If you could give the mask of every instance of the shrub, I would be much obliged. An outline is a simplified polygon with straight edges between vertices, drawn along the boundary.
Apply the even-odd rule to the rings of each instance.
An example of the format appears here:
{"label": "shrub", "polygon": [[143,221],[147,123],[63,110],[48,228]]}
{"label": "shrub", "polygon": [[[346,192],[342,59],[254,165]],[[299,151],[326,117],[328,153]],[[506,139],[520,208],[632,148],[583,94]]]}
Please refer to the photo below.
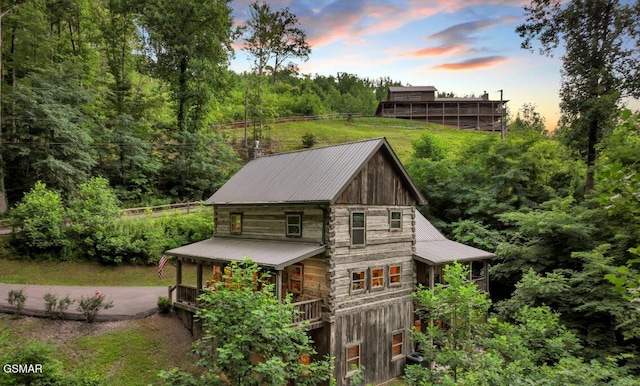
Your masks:
{"label": "shrub", "polygon": [[78,301],[79,305],[78,304],[77,310],[83,314],[89,323],[93,323],[97,315],[102,311],[113,307],[113,301],[105,301],[105,295],[100,293],[97,290],[94,295],[87,298],[83,297]]}
{"label": "shrub", "polygon": [[316,136],[310,133],[307,133],[302,136],[302,143],[304,148],[311,148],[316,145]]}
{"label": "shrub", "polygon": [[44,294],[45,307],[45,311],[48,316],[54,319],[61,318],[70,305],[76,301],[71,299],[67,295],[65,298],[58,300],[57,296],[50,293]]}
{"label": "shrub", "polygon": [[66,244],[65,210],[60,193],[47,189],[45,183],[37,182],[33,188],[28,192],[10,213],[10,219],[13,227],[20,228],[20,232],[13,232],[11,237],[13,243],[21,253],[31,256],[55,255],[59,253]]}
{"label": "shrub", "polygon": [[170,312],[172,308],[172,300],[167,297],[160,296],[158,299],[158,307],[161,313],[166,314]]}
{"label": "shrub", "polygon": [[439,138],[425,131],[421,136],[421,137],[414,141],[412,145],[415,153],[415,158],[422,158],[429,159],[433,161],[438,161],[444,159],[446,156],[446,150]]}
{"label": "shrub", "polygon": [[16,308],[16,317],[19,317],[23,310],[27,298],[25,294],[24,295],[24,290],[13,290],[9,291],[7,298],[8,303],[12,306]]}

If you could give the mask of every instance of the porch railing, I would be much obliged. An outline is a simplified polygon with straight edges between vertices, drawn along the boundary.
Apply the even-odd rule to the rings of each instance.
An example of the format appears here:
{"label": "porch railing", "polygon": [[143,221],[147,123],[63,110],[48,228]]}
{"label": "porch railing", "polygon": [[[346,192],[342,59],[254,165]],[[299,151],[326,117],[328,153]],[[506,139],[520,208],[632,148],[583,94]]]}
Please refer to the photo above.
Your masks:
{"label": "porch railing", "polygon": [[477,278],[473,278],[472,280],[478,287],[481,291],[488,292],[487,286],[487,282],[485,277],[475,277]]}
{"label": "porch railing", "polygon": [[196,287],[183,285],[178,285],[177,288],[177,298],[176,298],[178,302],[183,302],[188,303],[195,306],[197,304],[197,300],[199,293],[198,289]]}
{"label": "porch railing", "polygon": [[293,324],[297,324],[303,322],[313,322],[321,320],[323,301],[323,299],[319,298],[318,299],[314,299],[293,303],[292,304],[295,311],[299,311],[293,316]]}

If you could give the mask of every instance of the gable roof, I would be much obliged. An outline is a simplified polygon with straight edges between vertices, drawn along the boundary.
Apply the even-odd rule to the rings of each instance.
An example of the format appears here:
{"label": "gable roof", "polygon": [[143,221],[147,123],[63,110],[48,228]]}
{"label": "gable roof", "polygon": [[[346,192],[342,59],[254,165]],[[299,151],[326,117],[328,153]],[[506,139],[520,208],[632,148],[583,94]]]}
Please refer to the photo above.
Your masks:
{"label": "gable roof", "polygon": [[465,245],[448,239],[441,234],[420,212],[416,211],[415,220],[416,245],[414,258],[430,265],[437,265],[449,263],[456,261],[467,261],[488,259],[494,257],[494,254],[483,250]]}
{"label": "gable roof", "polygon": [[265,204],[288,203],[334,203],[347,186],[379,149],[387,154],[391,163],[408,190],[419,204],[423,205],[426,201],[413,182],[385,138],[378,138],[324,147],[277,154],[266,156],[250,161],[205,202],[210,205],[223,204]]}

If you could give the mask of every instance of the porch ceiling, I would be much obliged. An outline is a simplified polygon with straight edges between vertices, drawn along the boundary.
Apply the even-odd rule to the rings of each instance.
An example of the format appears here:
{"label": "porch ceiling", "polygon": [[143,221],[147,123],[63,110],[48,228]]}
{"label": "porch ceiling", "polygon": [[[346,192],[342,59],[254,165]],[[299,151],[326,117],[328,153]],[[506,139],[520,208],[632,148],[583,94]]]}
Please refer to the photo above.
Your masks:
{"label": "porch ceiling", "polygon": [[313,243],[304,243],[285,241],[279,241],[233,238],[214,237],[212,238],[166,251],[168,255],[225,263],[233,261],[242,261],[246,257],[256,264],[281,270],[291,265],[325,251],[326,246]]}

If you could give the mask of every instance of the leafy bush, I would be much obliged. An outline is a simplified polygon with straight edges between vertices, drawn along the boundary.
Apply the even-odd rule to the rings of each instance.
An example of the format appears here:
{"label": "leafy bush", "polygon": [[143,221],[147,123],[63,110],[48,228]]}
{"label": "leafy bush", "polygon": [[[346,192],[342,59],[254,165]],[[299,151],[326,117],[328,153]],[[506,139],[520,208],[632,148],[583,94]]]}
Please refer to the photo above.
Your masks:
{"label": "leafy bush", "polygon": [[310,133],[305,133],[302,137],[302,143],[304,148],[311,148],[315,146],[316,144],[316,138],[314,134]]}
{"label": "leafy bush", "polygon": [[172,308],[172,300],[167,297],[162,296],[158,298],[158,307],[161,313],[166,314],[170,312]]}
{"label": "leafy bush", "polygon": [[71,300],[68,295],[65,298],[58,300],[57,296],[50,293],[44,294],[45,307],[45,311],[50,317],[55,319],[60,318],[64,315],[64,313],[68,308],[76,300]]}
{"label": "leafy bush", "polygon": [[78,301],[79,305],[78,304],[77,310],[83,314],[89,323],[93,323],[97,315],[103,310],[109,309],[113,307],[113,300],[105,301],[105,295],[100,293],[97,290],[94,295],[87,298],[83,297]]}
{"label": "leafy bush", "polygon": [[440,139],[433,135],[427,132],[424,132],[419,139],[415,140],[412,145],[414,150],[414,154],[415,158],[422,159],[429,159],[435,161],[443,160],[446,156],[446,150]]}
{"label": "leafy bush", "polygon": [[32,257],[53,256],[57,255],[67,243],[65,220],[65,210],[60,193],[47,189],[45,183],[37,182],[33,188],[28,192],[10,213],[10,219],[13,227],[19,228],[20,232],[12,232],[12,241],[21,253]]}
{"label": "leafy bush", "polygon": [[16,317],[20,316],[24,308],[26,300],[26,296],[23,289],[19,290],[13,290],[9,291],[7,298],[8,303],[12,306],[16,308]]}

